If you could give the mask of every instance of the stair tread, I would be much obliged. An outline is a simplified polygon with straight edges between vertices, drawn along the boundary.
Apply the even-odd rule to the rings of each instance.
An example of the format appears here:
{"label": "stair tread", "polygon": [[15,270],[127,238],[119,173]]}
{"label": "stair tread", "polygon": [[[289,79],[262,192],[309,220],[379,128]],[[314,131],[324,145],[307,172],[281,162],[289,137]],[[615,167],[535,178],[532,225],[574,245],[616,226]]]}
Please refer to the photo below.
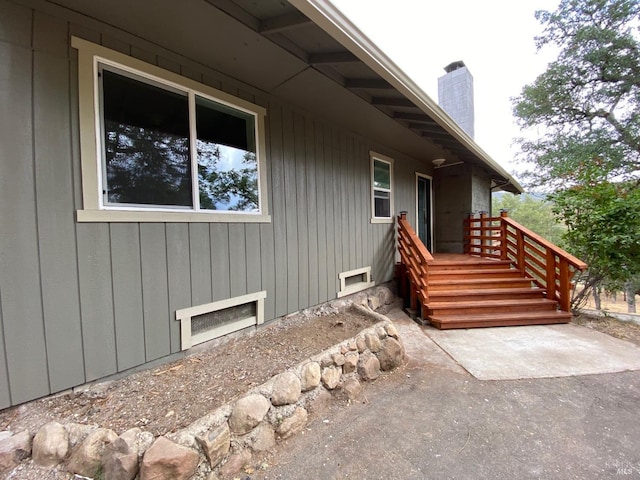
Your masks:
{"label": "stair tread", "polygon": [[510,265],[513,263],[509,260],[498,260],[484,259],[479,258],[475,259],[455,260],[440,260],[436,259],[430,262],[429,265],[442,266],[448,266],[471,265]]}
{"label": "stair tread", "polygon": [[[456,285],[465,284],[478,284],[478,285],[494,283],[498,281],[507,281],[515,283],[530,283],[534,280],[530,278],[519,277],[514,278],[498,278],[484,279],[486,278],[478,279],[456,279],[455,282]],[[441,285],[445,285],[453,282],[445,279],[441,280],[429,280],[428,285],[434,286]]]}
{"label": "stair tread", "polygon": [[430,275],[450,275],[455,276],[469,274],[478,274],[497,275],[506,273],[511,274],[520,273],[521,271],[517,269],[510,268],[498,269],[483,269],[480,268],[476,269],[468,269],[446,270],[430,270]]}
{"label": "stair tread", "polygon": [[429,297],[446,296],[461,296],[486,295],[507,293],[517,295],[517,294],[538,293],[542,295],[545,290],[538,287],[525,287],[521,288],[506,288],[484,289],[468,289],[446,290],[440,290],[429,292]]}
{"label": "stair tread", "polygon": [[514,319],[515,320],[519,320],[547,318],[571,318],[572,314],[568,312],[558,311],[552,311],[517,312],[492,313],[459,315],[451,315],[447,314],[443,315],[435,315],[427,317],[442,323],[455,322],[463,322],[489,320],[497,321]]}
{"label": "stair tread", "polygon": [[472,307],[513,307],[520,306],[525,307],[535,305],[546,304],[550,305],[553,304],[557,305],[557,301],[544,298],[536,298],[534,299],[515,299],[493,300],[458,301],[452,302],[429,302],[426,306],[430,309],[446,308],[451,309],[458,308],[462,309]]}

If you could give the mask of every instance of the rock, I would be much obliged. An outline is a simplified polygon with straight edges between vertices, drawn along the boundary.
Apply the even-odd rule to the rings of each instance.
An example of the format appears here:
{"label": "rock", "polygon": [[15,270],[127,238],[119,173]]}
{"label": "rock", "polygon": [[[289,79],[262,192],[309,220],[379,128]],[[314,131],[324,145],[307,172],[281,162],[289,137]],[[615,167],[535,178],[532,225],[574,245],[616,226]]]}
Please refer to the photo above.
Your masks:
{"label": "rock", "polygon": [[137,452],[133,451],[124,439],[120,437],[112,443],[106,446],[105,449],[102,462],[103,466],[103,476],[105,480],[133,480],[139,471],[139,458]]}
{"label": "rock", "polygon": [[347,344],[347,347],[349,351],[357,351],[358,349],[357,343],[355,339],[351,339],[353,340],[349,340]]}
{"label": "rock", "polygon": [[272,426],[266,423],[264,423],[259,425],[248,434],[247,435],[245,440],[247,445],[255,452],[260,452],[268,450],[274,447],[276,443],[274,430]]}
{"label": "rock", "polygon": [[384,327],[380,325],[375,327],[375,332],[378,336],[379,339],[382,340],[387,337],[387,333]]}
{"label": "rock", "polygon": [[373,295],[368,296],[368,305],[370,309],[374,311],[378,309],[381,305],[380,299],[375,294]]}
{"label": "rock", "polygon": [[334,367],[325,367],[322,372],[322,382],[325,387],[330,390],[335,389],[339,383],[341,374],[341,372],[338,368]]}
{"label": "rock", "polygon": [[301,384],[300,380],[293,372],[287,371],[276,376],[271,397],[271,402],[274,406],[289,405],[297,402],[301,393]]}
{"label": "rock", "polygon": [[10,432],[0,438],[0,472],[12,469],[18,465],[23,460],[29,457],[31,453],[31,434],[26,430],[13,434]]}
{"label": "rock", "polygon": [[228,460],[220,469],[220,476],[223,478],[233,478],[234,475],[246,466],[249,465],[252,459],[252,453],[247,449],[241,451],[230,456]]}
{"label": "rock", "polygon": [[155,439],[152,433],[144,431],[137,427],[127,430],[119,437],[124,440],[132,451],[135,451],[141,457],[147,449],[151,446]]}
{"label": "rock", "polygon": [[388,288],[384,287],[382,287],[380,293],[380,298],[382,302],[386,305],[390,305],[396,301],[396,296],[392,290]]}
{"label": "rock", "polygon": [[159,437],[145,453],[142,462],[140,472],[140,480],[161,480],[165,479],[180,480],[186,480],[190,478],[195,474],[199,461],[199,454],[194,450],[177,444],[163,437]]}
{"label": "rock", "polygon": [[139,470],[139,461],[141,456],[154,441],[153,435],[149,432],[144,432],[139,428],[133,428],[128,430],[112,443],[105,446],[105,451],[103,455],[103,472],[105,480],[131,480],[135,478]]}
{"label": "rock", "polygon": [[88,435],[75,451],[73,451],[67,464],[67,470],[83,476],[92,478],[96,476],[103,467],[102,459],[107,444],[114,442],[119,438],[113,430],[102,428],[98,428]]}
{"label": "rock", "polygon": [[363,388],[360,382],[354,377],[350,377],[345,380],[342,387],[343,391],[348,399],[353,402],[358,401],[361,397]]}
{"label": "rock", "polygon": [[311,390],[318,386],[321,380],[321,372],[320,365],[316,362],[309,362],[302,367],[301,376],[301,391],[304,392]]}
{"label": "rock", "polygon": [[[181,445],[191,448],[199,449],[196,439],[197,436],[202,436],[211,430],[227,421],[233,410],[234,404],[224,404],[224,405],[198,419],[185,428],[176,432],[165,434],[166,438]],[[270,388],[264,388],[269,392],[261,394],[265,396],[272,394]],[[264,383],[263,385],[258,388],[264,387]]]}
{"label": "rock", "polygon": [[368,381],[375,380],[380,374],[380,363],[377,357],[369,352],[360,355],[358,363],[357,371],[359,375],[363,380]]}
{"label": "rock", "polygon": [[379,351],[381,347],[381,343],[380,339],[376,333],[366,333],[365,336],[365,342],[366,346],[370,351],[374,353]]}
{"label": "rock", "polygon": [[388,324],[384,326],[387,333],[387,335],[393,338],[398,339],[399,339],[399,334],[394,324]]}
{"label": "rock", "polygon": [[71,450],[75,449],[88,435],[97,429],[97,427],[89,425],[74,423],[70,423],[63,425],[68,434],[69,440],[69,445]]}
{"label": "rock", "polygon": [[356,344],[357,350],[359,353],[363,353],[367,348],[367,347],[364,336],[358,335],[356,338]]}
{"label": "rock", "polygon": [[63,425],[57,422],[49,422],[40,428],[34,438],[32,456],[35,463],[43,466],[52,467],[61,463],[66,457],[70,449],[70,445],[68,432]]}
{"label": "rock", "polygon": [[350,352],[345,355],[345,362],[342,367],[344,375],[356,371],[358,361],[359,357],[359,354],[355,352]]}
{"label": "rock", "polygon": [[319,415],[328,409],[332,401],[332,395],[328,391],[323,388],[319,388],[316,395],[308,399],[306,404],[307,410],[311,416],[315,416]]}
{"label": "rock", "polygon": [[333,359],[331,355],[327,354],[328,355],[323,356],[321,360],[320,359],[320,364],[321,368],[324,368],[335,365],[334,364]]}
{"label": "rock", "polygon": [[302,407],[297,407],[292,416],[284,419],[277,429],[276,432],[281,439],[286,439],[302,430],[306,424],[308,416],[307,410]]}
{"label": "rock", "polygon": [[252,394],[238,400],[229,418],[229,425],[232,433],[241,434],[246,434],[252,429],[260,423],[271,406],[270,403],[264,396],[257,394]]}
{"label": "rock", "polygon": [[339,353],[336,353],[332,355],[332,358],[333,362],[336,366],[340,366],[344,365],[345,361],[345,357],[344,355]]}
{"label": "rock", "polygon": [[380,368],[384,371],[390,371],[404,363],[405,351],[401,343],[397,340],[391,337],[387,337],[382,342],[382,349],[377,353],[377,357],[380,363]]}
{"label": "rock", "polygon": [[224,424],[212,430],[208,431],[205,435],[196,437],[197,442],[199,443],[207,458],[211,467],[213,468],[219,464],[228,453],[230,448],[230,430],[228,424],[225,422]]}

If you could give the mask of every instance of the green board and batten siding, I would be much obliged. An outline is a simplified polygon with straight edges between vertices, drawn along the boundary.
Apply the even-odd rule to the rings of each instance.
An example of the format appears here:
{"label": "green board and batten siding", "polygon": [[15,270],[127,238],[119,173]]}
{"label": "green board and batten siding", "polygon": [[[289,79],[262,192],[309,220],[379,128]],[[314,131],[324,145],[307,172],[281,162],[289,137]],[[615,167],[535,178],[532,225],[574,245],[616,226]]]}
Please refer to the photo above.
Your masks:
{"label": "green board and batten siding", "polygon": [[[0,232],[0,409],[135,367],[180,352],[180,329],[174,313],[178,309],[266,289],[265,316],[266,321],[337,297],[339,272],[371,265],[376,283],[391,280],[394,261],[394,224],[370,224],[370,149],[394,157],[393,151],[342,130],[291,106],[163,50],[107,27],[73,14],[49,5],[56,17],[0,0]],[[70,35],[78,35],[205,82],[266,107],[270,223],[254,224],[75,223],[74,212],[82,206],[77,105],[77,54],[69,45]],[[419,167],[413,160],[396,155],[395,209],[413,209],[414,173]]]}

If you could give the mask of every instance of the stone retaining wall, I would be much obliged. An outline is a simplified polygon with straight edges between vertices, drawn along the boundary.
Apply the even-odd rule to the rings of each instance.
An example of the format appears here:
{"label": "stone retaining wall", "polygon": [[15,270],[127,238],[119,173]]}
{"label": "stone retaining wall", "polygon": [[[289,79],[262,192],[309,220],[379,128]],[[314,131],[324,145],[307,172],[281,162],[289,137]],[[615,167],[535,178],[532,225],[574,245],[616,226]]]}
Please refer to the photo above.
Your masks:
{"label": "stone retaining wall", "polygon": [[300,432],[306,425],[309,418],[326,409],[334,398],[358,402],[362,397],[362,383],[374,380],[383,372],[390,371],[404,363],[405,352],[397,330],[387,318],[370,310],[371,297],[361,295],[356,298],[359,311],[380,320],[377,324],[272,378],[234,402],[224,405],[180,431],[156,438],[149,432],[134,427],[119,436],[110,429],[71,423],[62,425],[54,421],[44,425],[32,439],[28,432],[0,432],[0,472],[10,469],[29,456],[39,465],[64,470],[89,478],[113,480],[131,480],[138,476],[142,480],[165,478],[180,479],[205,479],[230,478],[253,461],[254,456],[273,448],[279,441],[287,439]]}

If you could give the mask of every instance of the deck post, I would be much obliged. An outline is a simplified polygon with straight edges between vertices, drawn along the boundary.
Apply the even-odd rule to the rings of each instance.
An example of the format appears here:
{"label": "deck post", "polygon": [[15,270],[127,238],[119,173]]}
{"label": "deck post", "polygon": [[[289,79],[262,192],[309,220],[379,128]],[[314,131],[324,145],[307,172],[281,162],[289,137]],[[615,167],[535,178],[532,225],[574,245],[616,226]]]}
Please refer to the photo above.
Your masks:
{"label": "deck post", "polygon": [[570,282],[569,265],[566,259],[562,258],[561,257],[559,267],[559,281],[560,293],[559,306],[560,310],[568,312],[570,311],[571,301],[571,293]]}
{"label": "deck post", "polygon": [[479,241],[480,247],[480,256],[485,258],[485,255],[489,249],[491,240],[485,237],[491,236],[486,234],[490,231],[491,224],[486,220],[489,216],[487,211],[480,211],[480,237]]}
{"label": "deck post", "polygon": [[508,260],[508,254],[507,233],[507,227],[506,222],[501,219],[508,218],[508,211],[504,209],[500,211],[500,238],[501,260]]}
{"label": "deck post", "polygon": [[464,254],[471,254],[471,238],[472,234],[471,230],[473,217],[474,216],[473,212],[467,214],[467,218],[464,220],[464,224],[463,233],[464,237],[463,250]]}
{"label": "deck post", "polygon": [[517,257],[517,266],[522,272],[526,272],[525,257],[525,239],[524,234],[521,230],[517,230],[516,233]]}
{"label": "deck post", "polygon": [[[546,277],[547,299],[557,299],[556,294],[556,265],[555,254],[549,249],[547,249],[546,254]],[[562,296],[562,285],[560,285],[560,296]]]}

